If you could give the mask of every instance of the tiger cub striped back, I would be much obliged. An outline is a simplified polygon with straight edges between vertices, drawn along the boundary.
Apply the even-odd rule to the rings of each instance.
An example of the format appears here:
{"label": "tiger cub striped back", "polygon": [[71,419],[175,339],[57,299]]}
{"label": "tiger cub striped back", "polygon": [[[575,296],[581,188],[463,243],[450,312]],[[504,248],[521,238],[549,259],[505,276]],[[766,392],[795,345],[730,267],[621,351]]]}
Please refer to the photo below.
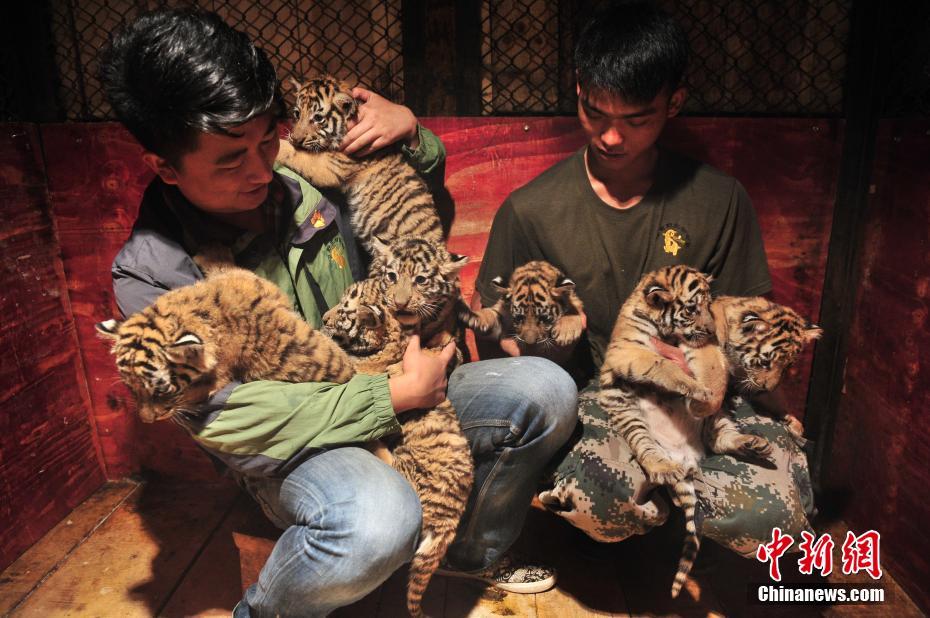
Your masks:
{"label": "tiger cub striped back", "polygon": [[371,253],[373,240],[376,236],[387,242],[407,236],[437,241],[443,238],[442,227],[431,193],[423,180],[395,148],[383,149],[362,159],[355,159],[339,151],[350,120],[357,115],[358,105],[347,86],[330,76],[326,75],[296,85],[295,121],[287,141],[282,141],[277,161],[297,172],[317,188],[335,188],[344,192],[351,214],[350,221],[355,234]]}
{"label": "tiger cub striped back", "polygon": [[347,382],[354,373],[350,359],[333,341],[316,331],[292,310],[290,300],[275,285],[246,270],[231,267],[216,272],[203,281],[167,292],[148,307],[123,321],[109,320],[97,324],[99,336],[110,341],[120,375],[135,397],[141,419],[148,422],[194,413],[195,408],[232,381],[276,380],[290,382],[318,381]]}
{"label": "tiger cub striped back", "polygon": [[[401,439],[392,444],[392,465],[412,484],[419,498],[422,509],[421,543],[409,567],[407,605],[411,616],[422,616],[421,601],[428,584],[452,542],[473,484],[473,465],[470,449],[451,404],[447,399],[431,410],[406,411],[398,417],[403,429]],[[386,371],[392,376],[401,373],[401,363],[409,335],[387,306],[380,301],[380,287],[376,281],[370,279],[355,284],[346,290],[340,303],[324,315],[324,329],[351,354],[360,373],[377,373]]]}
{"label": "tiger cub striped back", "polygon": [[560,346],[572,344],[580,338],[584,328],[582,320],[583,304],[575,292],[575,284],[555,266],[543,260],[534,260],[516,268],[505,285],[501,276],[493,279],[492,283],[502,295],[493,307],[482,309],[478,314],[488,314],[496,318],[508,316],[514,332],[509,334],[523,347],[544,346],[554,343]]}

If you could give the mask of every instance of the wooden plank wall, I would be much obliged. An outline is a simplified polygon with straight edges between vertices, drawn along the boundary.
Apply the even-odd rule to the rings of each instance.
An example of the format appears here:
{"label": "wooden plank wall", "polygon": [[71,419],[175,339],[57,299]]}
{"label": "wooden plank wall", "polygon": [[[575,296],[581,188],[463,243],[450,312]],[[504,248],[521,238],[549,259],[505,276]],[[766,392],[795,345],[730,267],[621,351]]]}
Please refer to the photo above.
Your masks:
{"label": "wooden plank wall", "polygon": [[[44,125],[42,134],[46,145],[52,205],[61,229],[61,247],[97,426],[109,477],[118,478],[145,467],[176,476],[212,478],[214,471],[204,455],[172,424],[141,425],[133,415],[125,389],[119,384],[107,348],[94,336],[93,323],[112,316],[115,311],[108,270],[113,257],[129,233],[144,188],[151,176],[139,159],[140,148],[120,126],[111,123]],[[769,254],[777,297],[808,316],[816,317],[822,285],[841,137],[834,123],[817,120],[683,118],[671,123],[666,140],[671,147],[701,158],[740,178],[755,201]],[[457,206],[450,247],[473,258],[463,275],[463,288],[469,297],[494,213],[507,194],[585,143],[575,118],[466,118],[439,117],[422,120],[443,139],[448,153],[447,186]],[[810,354],[796,367],[787,387],[794,411],[802,416],[810,363]]]}
{"label": "wooden plank wall", "polygon": [[0,355],[0,571],[9,564],[104,482],[103,461],[93,428],[91,410],[54,221],[50,210],[38,130],[35,125],[0,124],[0,208],[3,224],[0,228],[0,336],[3,351]]}
{"label": "wooden plank wall", "polygon": [[844,492],[849,500],[843,517],[856,534],[873,528],[881,533],[882,557],[894,570],[895,577],[921,608],[930,609],[930,589],[926,586],[930,569],[930,538],[925,527],[930,515],[925,493],[930,479],[930,320],[930,178],[926,173],[930,155],[930,120],[918,121],[884,121],[880,124],[872,182],[875,190],[871,197],[861,258],[861,270],[848,347],[845,384],[840,403],[832,454],[827,466],[829,485]]}

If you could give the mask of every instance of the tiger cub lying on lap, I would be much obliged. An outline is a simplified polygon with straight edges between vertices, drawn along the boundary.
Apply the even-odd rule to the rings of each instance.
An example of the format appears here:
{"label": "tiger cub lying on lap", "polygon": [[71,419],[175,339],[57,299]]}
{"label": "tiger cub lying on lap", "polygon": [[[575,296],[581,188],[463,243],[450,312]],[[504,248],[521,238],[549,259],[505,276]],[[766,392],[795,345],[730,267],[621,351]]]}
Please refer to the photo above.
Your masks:
{"label": "tiger cub lying on lap", "polygon": [[[811,326],[791,310],[761,298],[722,297],[711,302],[709,277],[681,264],[647,274],[621,309],[601,371],[600,404],[626,441],[651,482],[671,487],[674,501],[685,511],[687,536],[671,594],[677,597],[700,547],[695,522],[696,495],[692,480],[707,449],[715,453],[767,459],[772,447],[765,438],[741,432],[726,408],[720,409],[730,381],[738,394],[773,389],[806,343],[820,336],[819,328]],[[676,364],[658,354],[650,342],[653,337],[680,347],[695,377],[690,376]]]}
{"label": "tiger cub lying on lap", "polygon": [[430,241],[442,240],[442,228],[431,193],[423,180],[396,149],[383,149],[362,159],[357,159],[338,151],[347,132],[348,122],[358,113],[358,104],[345,84],[327,74],[301,83],[292,80],[296,88],[295,122],[288,139],[282,141],[277,161],[297,172],[317,188],[335,188],[344,192],[351,214],[351,226],[370,253],[374,251],[372,244],[376,235],[386,242],[405,237],[415,237]]}
{"label": "tiger cub lying on lap", "polygon": [[95,325],[101,337],[110,341],[120,375],[135,397],[141,419],[147,422],[194,414],[199,406],[232,381],[278,380],[288,382],[347,382],[355,373],[349,356],[330,339],[314,329],[292,310],[291,302],[276,285],[246,270],[230,267],[216,269],[205,280],[164,293],[152,305],[120,322],[111,319]]}
{"label": "tiger cub lying on lap", "polygon": [[[397,415],[402,427],[402,436],[391,444],[392,464],[414,487],[422,507],[422,540],[409,568],[407,606],[412,616],[422,616],[421,601],[428,584],[452,542],[466,505],[473,481],[473,465],[470,449],[451,403],[446,399],[433,409],[409,411]],[[377,280],[369,279],[350,286],[343,295],[343,300],[324,315],[324,331],[336,340],[352,355],[357,371],[364,373],[378,373],[386,371],[391,375],[402,374],[402,360],[411,331],[403,326],[381,300],[381,287]]]}
{"label": "tiger cub lying on lap", "polygon": [[[502,277],[497,277],[491,282],[501,295],[497,303],[476,312],[483,324],[494,324],[494,328],[485,328],[490,332],[513,339],[519,344],[522,353],[531,354],[540,348],[549,348],[554,345],[567,346],[578,341],[583,331],[583,303],[576,293],[574,282],[563,274],[558,268],[546,261],[535,260],[518,267],[512,273],[505,287]],[[503,333],[503,324],[509,324],[511,332]]]}

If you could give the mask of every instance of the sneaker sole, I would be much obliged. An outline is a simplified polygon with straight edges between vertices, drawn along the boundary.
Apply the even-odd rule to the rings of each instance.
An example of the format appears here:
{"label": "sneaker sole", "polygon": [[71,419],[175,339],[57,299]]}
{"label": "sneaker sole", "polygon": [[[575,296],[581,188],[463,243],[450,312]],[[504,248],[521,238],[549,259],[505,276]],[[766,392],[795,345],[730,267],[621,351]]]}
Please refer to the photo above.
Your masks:
{"label": "sneaker sole", "polygon": [[436,574],[449,577],[463,578],[481,582],[487,585],[503,591],[518,594],[534,594],[544,592],[554,587],[556,583],[556,577],[554,576],[535,582],[521,583],[503,583],[476,575],[455,571],[450,571],[442,569],[437,569]]}

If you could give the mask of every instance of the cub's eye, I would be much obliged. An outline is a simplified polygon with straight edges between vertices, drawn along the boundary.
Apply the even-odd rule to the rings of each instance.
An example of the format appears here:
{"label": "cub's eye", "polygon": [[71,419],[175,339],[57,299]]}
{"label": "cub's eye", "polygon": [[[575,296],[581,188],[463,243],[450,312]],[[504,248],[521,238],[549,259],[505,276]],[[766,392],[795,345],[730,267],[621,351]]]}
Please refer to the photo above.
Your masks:
{"label": "cub's eye", "polygon": [[324,115],[320,113],[314,113],[311,118],[314,123],[318,124],[322,124],[325,119]]}
{"label": "cub's eye", "polygon": [[525,316],[522,314],[516,314],[512,316],[512,319],[515,324],[519,324],[525,321]]}
{"label": "cub's eye", "polygon": [[397,279],[397,273],[392,271],[391,271],[386,274],[386,276],[387,280],[391,283],[396,283]]}
{"label": "cub's eye", "polygon": [[426,284],[427,280],[427,277],[422,275],[418,275],[414,278],[414,282],[418,285],[422,285]]}
{"label": "cub's eye", "polygon": [[291,114],[294,119],[298,119],[300,116],[300,112],[299,108],[296,107],[291,110]]}
{"label": "cub's eye", "polygon": [[552,316],[546,315],[545,314],[539,316],[539,321],[544,324],[547,325],[552,324],[553,320]]}

